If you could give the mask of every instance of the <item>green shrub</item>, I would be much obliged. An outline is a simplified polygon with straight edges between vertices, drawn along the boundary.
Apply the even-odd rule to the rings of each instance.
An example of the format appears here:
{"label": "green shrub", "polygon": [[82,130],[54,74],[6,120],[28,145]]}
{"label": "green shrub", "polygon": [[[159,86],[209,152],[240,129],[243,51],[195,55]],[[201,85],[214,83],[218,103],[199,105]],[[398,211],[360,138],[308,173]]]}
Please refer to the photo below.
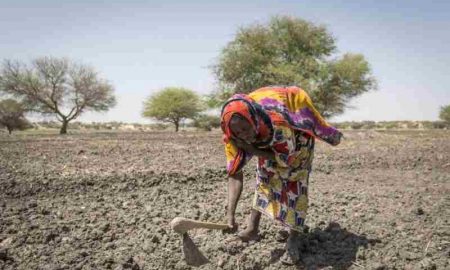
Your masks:
{"label": "green shrub", "polygon": [[192,124],[195,128],[201,129],[203,130],[210,131],[214,128],[216,128],[220,127],[220,117],[217,116],[207,115],[202,114],[202,115],[197,116],[194,120]]}
{"label": "green shrub", "polygon": [[449,128],[450,124],[450,122],[440,121],[435,121],[437,122],[433,122],[433,128],[436,129],[444,129]]}
{"label": "green shrub", "polygon": [[353,129],[360,129],[362,128],[364,124],[361,122],[352,122],[351,127]]}

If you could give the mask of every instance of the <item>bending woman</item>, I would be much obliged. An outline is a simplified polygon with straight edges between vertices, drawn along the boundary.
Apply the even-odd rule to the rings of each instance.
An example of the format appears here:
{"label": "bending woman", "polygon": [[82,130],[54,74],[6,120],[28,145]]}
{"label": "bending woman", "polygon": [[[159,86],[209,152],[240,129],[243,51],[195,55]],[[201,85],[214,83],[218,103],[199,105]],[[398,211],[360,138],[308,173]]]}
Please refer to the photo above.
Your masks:
{"label": "bending woman", "polygon": [[342,133],[328,124],[314,107],[310,98],[304,90],[294,87],[265,87],[257,90],[247,95],[237,94],[232,97],[224,104],[221,115],[221,127],[224,134],[225,149],[227,161],[227,171],[229,176],[227,218],[230,229],[238,228],[235,222],[235,211],[243,188],[243,176],[242,169],[253,156],[258,156],[256,179],[255,194],[253,201],[253,208],[249,217],[246,229],[240,232],[237,236],[243,241],[250,241],[258,238],[258,231],[261,214],[279,222],[289,229],[289,235],[286,246],[287,251],[281,261],[288,264],[296,263],[299,259],[299,252],[295,241],[298,233],[302,231],[306,218],[308,206],[308,187],[315,142],[316,137],[332,145],[339,145]]}

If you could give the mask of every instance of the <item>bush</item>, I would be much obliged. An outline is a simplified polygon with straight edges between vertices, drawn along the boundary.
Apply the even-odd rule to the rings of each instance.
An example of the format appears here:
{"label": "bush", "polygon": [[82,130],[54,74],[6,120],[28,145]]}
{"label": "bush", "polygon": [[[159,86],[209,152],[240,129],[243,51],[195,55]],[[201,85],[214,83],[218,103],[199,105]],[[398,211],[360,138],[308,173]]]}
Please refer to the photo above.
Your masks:
{"label": "bush", "polygon": [[151,124],[150,127],[152,130],[159,130],[159,131],[167,129],[169,126],[168,124],[160,123],[154,123],[156,124]]}
{"label": "bush", "polygon": [[450,122],[440,121],[435,121],[437,122],[433,122],[433,128],[436,129],[444,129],[449,128],[450,124]]}
{"label": "bush", "polygon": [[10,135],[13,130],[23,130],[31,127],[31,125],[25,117],[26,107],[24,104],[13,99],[6,99],[0,101],[0,127],[6,127]]}
{"label": "bush", "polygon": [[353,129],[360,129],[362,128],[364,124],[361,122],[352,122],[350,127]]}
{"label": "bush", "polygon": [[423,128],[426,129],[433,129],[433,125],[434,126],[432,121],[425,121],[421,122],[423,123]]}
{"label": "bush", "polygon": [[418,129],[420,127],[419,122],[408,122],[407,124],[407,128],[410,129]]}
{"label": "bush", "polygon": [[450,105],[445,106],[441,107],[439,117],[442,121],[444,121],[448,123],[450,123]]}
{"label": "bush", "polygon": [[362,128],[365,129],[374,129],[376,127],[376,123],[373,121],[364,121],[362,122],[363,126]]}
{"label": "bush", "polygon": [[210,131],[214,128],[216,128],[220,127],[220,117],[216,116],[208,115],[198,115],[194,120],[192,125],[196,128],[208,131]]}

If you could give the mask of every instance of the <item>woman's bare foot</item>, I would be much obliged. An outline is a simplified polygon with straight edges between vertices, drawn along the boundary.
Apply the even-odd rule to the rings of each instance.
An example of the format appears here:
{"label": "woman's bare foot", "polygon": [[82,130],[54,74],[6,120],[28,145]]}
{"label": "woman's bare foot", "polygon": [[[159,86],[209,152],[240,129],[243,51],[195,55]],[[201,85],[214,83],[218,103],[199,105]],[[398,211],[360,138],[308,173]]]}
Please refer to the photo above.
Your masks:
{"label": "woman's bare foot", "polygon": [[286,242],[289,236],[289,231],[284,229],[281,229],[283,230],[278,231],[275,237],[276,241],[281,242]]}
{"label": "woman's bare foot", "polygon": [[300,259],[299,244],[299,238],[297,232],[294,232],[292,230],[287,240],[286,247],[286,251],[282,257],[280,259],[283,264],[290,265],[294,265],[298,263]]}
{"label": "woman's bare foot", "polygon": [[258,230],[251,228],[246,228],[246,229],[238,233],[237,236],[244,242],[254,241],[258,241],[260,238],[259,233],[258,235]]}

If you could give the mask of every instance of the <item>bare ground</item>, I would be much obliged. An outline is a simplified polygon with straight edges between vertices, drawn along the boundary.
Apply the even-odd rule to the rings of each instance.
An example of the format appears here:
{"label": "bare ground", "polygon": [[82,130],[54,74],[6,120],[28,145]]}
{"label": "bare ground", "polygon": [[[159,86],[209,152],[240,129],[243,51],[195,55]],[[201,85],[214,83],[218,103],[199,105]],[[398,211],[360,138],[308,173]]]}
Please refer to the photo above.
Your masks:
{"label": "bare ground", "polygon": [[[190,269],[183,260],[180,236],[170,230],[168,222],[176,216],[219,222],[225,220],[226,188],[225,162],[219,133],[156,132],[152,133],[95,133],[64,136],[38,134],[7,136],[0,134],[0,269]],[[417,131],[346,131],[346,139],[339,147],[331,147],[319,142],[310,182],[310,209],[307,222],[309,229],[301,238],[302,261],[298,266],[286,267],[279,262],[285,244],[275,241],[279,226],[264,217],[261,226],[261,241],[249,244],[225,244],[224,240],[230,236],[219,231],[197,230],[190,232],[191,237],[210,262],[198,269],[450,269],[450,131]],[[254,181],[254,163],[246,168],[244,196],[238,207],[238,221],[243,229],[250,208]]]}

